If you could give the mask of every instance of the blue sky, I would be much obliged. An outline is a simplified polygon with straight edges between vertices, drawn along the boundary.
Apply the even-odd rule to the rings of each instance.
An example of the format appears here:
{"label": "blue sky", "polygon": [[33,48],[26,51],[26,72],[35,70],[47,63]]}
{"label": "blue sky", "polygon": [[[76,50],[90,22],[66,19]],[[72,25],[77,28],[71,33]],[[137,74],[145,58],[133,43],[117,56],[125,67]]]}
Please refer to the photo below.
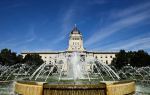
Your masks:
{"label": "blue sky", "polygon": [[67,49],[68,45],[69,34],[75,23],[83,35],[84,41],[84,46],[87,50],[110,51],[117,51],[121,49],[130,50],[134,50],[143,49],[150,52],[150,0],[0,0],[0,49],[9,48],[19,53],[22,51],[59,51]]}

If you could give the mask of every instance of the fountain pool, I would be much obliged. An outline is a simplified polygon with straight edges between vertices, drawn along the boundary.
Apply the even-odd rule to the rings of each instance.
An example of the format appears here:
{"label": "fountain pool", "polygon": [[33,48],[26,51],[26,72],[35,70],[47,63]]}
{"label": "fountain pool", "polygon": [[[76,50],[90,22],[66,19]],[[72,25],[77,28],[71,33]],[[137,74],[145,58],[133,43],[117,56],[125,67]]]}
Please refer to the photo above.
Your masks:
{"label": "fountain pool", "polygon": [[5,71],[0,73],[0,79],[3,81],[8,81],[13,80],[13,83],[10,84],[15,84],[10,88],[14,88],[14,94],[29,95],[67,95],[65,94],[72,95],[92,95],[90,94],[99,95],[119,95],[130,94],[134,94],[135,90],[135,82],[133,81],[121,81],[121,79],[117,73],[111,68],[109,66],[94,58],[87,58],[83,60],[77,52],[73,52],[71,56],[66,58],[66,57],[61,56],[56,59],[60,60],[55,63],[51,64],[47,64],[45,63],[40,66],[31,66],[24,64],[17,64],[13,66],[9,67],[4,66],[0,70],[4,70],[5,68]]}

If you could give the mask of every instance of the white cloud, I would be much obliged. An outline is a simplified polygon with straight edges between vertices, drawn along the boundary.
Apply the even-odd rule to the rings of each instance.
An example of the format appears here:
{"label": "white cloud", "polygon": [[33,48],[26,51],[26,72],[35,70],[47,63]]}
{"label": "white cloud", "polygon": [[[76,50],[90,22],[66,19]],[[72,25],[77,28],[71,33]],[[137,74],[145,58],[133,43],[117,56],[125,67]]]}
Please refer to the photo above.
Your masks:
{"label": "white cloud", "polygon": [[15,38],[0,42],[0,48],[8,48],[21,47],[29,45],[27,44],[31,42],[32,42],[36,39],[35,28],[36,27],[31,26],[28,31],[26,35],[24,37],[23,35],[21,39],[19,38]]}
{"label": "white cloud", "polygon": [[55,44],[60,42],[66,38],[66,37],[70,32],[70,28],[73,22],[74,15],[76,14],[76,6],[75,8],[76,4],[77,3],[73,3],[63,15],[62,14],[63,17],[61,23],[62,21],[62,31],[58,34],[57,38],[58,37],[57,39],[53,40],[54,45]]}
{"label": "white cloud", "polygon": [[119,10],[116,14],[116,12],[113,12],[111,16],[115,18],[126,17],[126,16],[138,14],[138,13],[144,11],[142,10],[146,10],[150,8],[150,3],[143,3],[145,4],[141,4],[136,6],[132,6],[122,11],[123,10]]}
{"label": "white cloud", "polygon": [[[121,49],[131,50],[146,49],[150,49],[150,33],[146,33],[146,34],[139,35],[132,38],[128,39],[121,41],[123,40],[114,43],[103,46],[101,46],[101,49],[106,50],[108,50],[115,51],[113,50],[117,51]],[[99,50],[99,48],[94,48],[94,50]]]}
{"label": "white cloud", "polygon": [[123,42],[121,43],[123,44],[118,45],[116,45],[118,46],[111,49],[114,50],[125,49],[132,50],[145,49],[150,49],[150,37],[145,37],[143,38],[138,38],[133,40],[131,39],[132,40],[127,40]]}
{"label": "white cloud", "polygon": [[125,11],[122,11],[122,13],[127,14],[122,18],[117,21],[116,21],[109,25],[100,29],[99,29],[94,33],[93,34],[90,38],[85,41],[85,44],[87,47],[91,45],[96,44],[102,40],[102,39],[106,38],[111,35],[118,32],[121,32],[121,30],[132,26],[137,24],[141,24],[141,22],[148,19],[149,17],[150,19],[150,11],[149,9],[145,10],[143,10],[143,11],[136,14],[133,14],[129,16],[125,16],[127,15],[133,12],[134,11],[142,10],[140,9],[141,5],[139,8],[132,9],[133,10],[129,12],[129,11],[127,13],[127,10],[131,10],[130,9],[130,8],[125,9]]}
{"label": "white cloud", "polygon": [[129,39],[123,40],[110,44],[102,46],[100,47],[102,48],[93,48],[90,50],[96,50],[111,51],[118,51],[122,49],[129,50],[140,50],[138,49],[150,50],[150,33],[146,33],[146,34],[139,35]]}

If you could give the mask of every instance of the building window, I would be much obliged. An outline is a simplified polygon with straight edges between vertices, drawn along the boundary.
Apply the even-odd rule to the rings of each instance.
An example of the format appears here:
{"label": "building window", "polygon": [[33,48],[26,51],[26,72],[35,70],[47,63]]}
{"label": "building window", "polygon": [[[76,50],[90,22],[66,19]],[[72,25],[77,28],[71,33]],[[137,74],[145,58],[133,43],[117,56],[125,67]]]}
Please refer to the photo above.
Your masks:
{"label": "building window", "polygon": [[107,58],[107,56],[104,57]]}
{"label": "building window", "polygon": [[106,59],[106,64],[108,64],[108,61]]}
{"label": "building window", "polygon": [[109,57],[112,58],[112,56]]}
{"label": "building window", "polygon": [[95,56],[96,59],[99,57]]}
{"label": "building window", "polygon": [[103,58],[102,55],[101,58]]}
{"label": "building window", "polygon": [[45,58],[47,58],[46,56]]}

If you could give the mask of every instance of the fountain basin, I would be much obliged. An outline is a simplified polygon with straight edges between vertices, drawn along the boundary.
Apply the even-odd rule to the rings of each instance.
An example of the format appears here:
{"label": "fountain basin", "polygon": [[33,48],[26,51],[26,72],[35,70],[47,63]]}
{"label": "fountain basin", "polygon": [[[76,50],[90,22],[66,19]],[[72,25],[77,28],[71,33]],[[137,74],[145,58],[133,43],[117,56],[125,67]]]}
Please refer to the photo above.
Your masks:
{"label": "fountain basin", "polygon": [[15,93],[21,95],[131,95],[135,93],[135,82],[133,81],[127,81],[111,82],[101,82],[97,84],[52,84],[40,82],[31,82],[17,81],[15,84]]}

